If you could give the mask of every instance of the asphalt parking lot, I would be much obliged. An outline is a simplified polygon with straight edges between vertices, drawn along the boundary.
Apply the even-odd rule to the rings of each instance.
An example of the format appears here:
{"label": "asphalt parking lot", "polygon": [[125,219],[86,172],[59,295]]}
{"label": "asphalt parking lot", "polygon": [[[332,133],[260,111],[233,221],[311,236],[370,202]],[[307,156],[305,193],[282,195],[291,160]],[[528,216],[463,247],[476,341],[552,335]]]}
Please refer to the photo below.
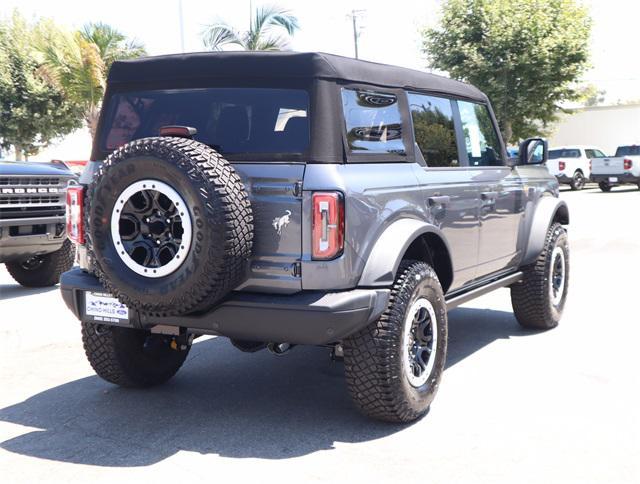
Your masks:
{"label": "asphalt parking lot", "polygon": [[375,423],[360,416],[351,405],[344,382],[342,364],[330,361],[326,349],[299,347],[280,359],[263,352],[248,355],[237,351],[224,338],[210,338],[196,343],[183,369],[166,386],[144,391],[119,389],[96,378],[83,354],[78,323],[64,305],[56,289],[27,290],[15,284],[3,267],[0,271],[0,477],[3,483],[48,481],[83,482],[206,480],[220,482],[256,480],[260,482],[381,482],[640,483],[640,316],[638,312],[640,261],[640,190],[622,187],[606,195],[595,189],[562,193],[570,208],[571,280],[569,298],[561,326],[547,333],[522,330],[512,316],[508,290],[497,291],[451,312],[448,363],[441,388],[428,416],[410,426]]}

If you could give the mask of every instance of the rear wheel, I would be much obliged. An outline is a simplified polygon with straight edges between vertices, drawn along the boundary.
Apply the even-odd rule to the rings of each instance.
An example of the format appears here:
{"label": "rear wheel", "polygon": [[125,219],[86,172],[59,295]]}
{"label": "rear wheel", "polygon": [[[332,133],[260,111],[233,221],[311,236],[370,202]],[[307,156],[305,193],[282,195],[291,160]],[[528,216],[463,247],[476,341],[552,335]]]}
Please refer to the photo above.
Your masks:
{"label": "rear wheel", "polygon": [[73,265],[74,257],[74,251],[72,243],[67,239],[57,251],[47,254],[41,255],[37,255],[21,261],[6,262],[6,268],[16,282],[26,287],[43,287],[52,286],[58,283],[62,273],[70,270]]}
{"label": "rear wheel", "polygon": [[93,369],[100,377],[109,382],[125,387],[148,387],[164,383],[175,375],[184,362],[190,349],[189,344],[182,348],[169,336],[152,334],[147,331],[82,322],[82,338],[86,355]]}
{"label": "rear wheel", "polygon": [[535,262],[523,269],[524,275],[522,281],[511,286],[511,300],[515,316],[522,327],[537,329],[549,329],[557,326],[561,318],[568,292],[569,272],[569,251],[566,230],[558,223],[553,223],[549,229],[546,236],[544,248]]}
{"label": "rear wheel", "polygon": [[572,190],[582,190],[586,184],[586,179],[581,171],[576,171],[573,176],[572,180],[570,184]]}
{"label": "rear wheel", "polygon": [[600,190],[603,192],[610,192],[612,187],[608,182],[602,181],[598,183]]}
{"label": "rear wheel", "polygon": [[379,319],[343,342],[346,378],[351,396],[358,408],[365,414],[376,419],[393,422],[407,422],[417,419],[427,411],[438,389],[446,358],[447,342],[447,315],[443,292],[434,270],[427,264],[417,261],[404,261],[399,268],[386,310]]}

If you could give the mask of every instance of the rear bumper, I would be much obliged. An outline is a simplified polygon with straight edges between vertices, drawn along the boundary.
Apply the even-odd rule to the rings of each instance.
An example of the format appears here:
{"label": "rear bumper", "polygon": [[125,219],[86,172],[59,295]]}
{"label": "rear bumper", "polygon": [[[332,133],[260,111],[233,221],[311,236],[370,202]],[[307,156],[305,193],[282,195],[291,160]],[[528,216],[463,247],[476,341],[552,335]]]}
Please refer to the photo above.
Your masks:
{"label": "rear bumper", "polygon": [[[625,173],[623,174],[592,174],[591,179],[592,181],[597,183],[601,182],[605,182],[609,183],[613,185],[620,184],[636,184],[640,183],[640,176],[635,176],[630,173]],[[619,180],[616,182],[608,182],[611,177],[617,178]]]}
{"label": "rear bumper", "polygon": [[[54,252],[60,248],[65,240],[64,217],[48,217],[46,218],[39,218],[0,220],[0,263],[24,259],[37,255],[41,255]],[[45,233],[30,233],[34,227]],[[20,235],[20,228],[27,229],[24,235]]]}
{"label": "rear bumper", "polygon": [[565,174],[557,174],[559,175],[555,175],[559,183],[564,184],[569,184],[573,181],[572,177],[569,176]]}
{"label": "rear bumper", "polygon": [[[186,328],[190,332],[198,334],[210,334],[255,341],[321,345],[339,341],[361,329],[379,317],[387,306],[390,289],[355,289],[338,292],[304,291],[291,295],[276,295],[239,292],[232,293],[225,301],[205,313],[161,318],[150,316],[134,310],[129,310],[130,318],[127,326],[143,329],[158,325],[162,325]],[[84,313],[84,291],[105,292],[97,277],[78,269],[74,269],[62,275],[60,284],[62,296],[66,304],[79,320],[94,321]],[[122,327],[122,323],[99,322],[102,324],[114,324]]]}

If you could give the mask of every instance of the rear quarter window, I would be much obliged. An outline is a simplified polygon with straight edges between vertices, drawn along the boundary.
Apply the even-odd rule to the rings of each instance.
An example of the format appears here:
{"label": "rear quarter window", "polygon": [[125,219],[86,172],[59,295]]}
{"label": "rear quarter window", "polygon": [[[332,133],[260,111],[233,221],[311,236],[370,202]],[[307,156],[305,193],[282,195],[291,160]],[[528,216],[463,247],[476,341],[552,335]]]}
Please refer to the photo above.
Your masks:
{"label": "rear quarter window", "polygon": [[352,153],[385,153],[405,156],[406,152],[402,136],[402,120],[397,96],[394,94],[363,90],[342,88],[342,98],[348,145]]}

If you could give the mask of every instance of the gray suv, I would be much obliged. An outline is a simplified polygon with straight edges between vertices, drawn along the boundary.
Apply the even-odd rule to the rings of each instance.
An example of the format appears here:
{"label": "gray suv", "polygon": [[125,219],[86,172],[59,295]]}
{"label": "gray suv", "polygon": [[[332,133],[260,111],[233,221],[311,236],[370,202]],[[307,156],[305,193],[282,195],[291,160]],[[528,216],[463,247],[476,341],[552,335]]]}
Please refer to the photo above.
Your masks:
{"label": "gray suv", "polygon": [[343,359],[348,386],[357,408],[373,418],[398,422],[412,421],[426,412],[438,388],[447,355],[447,310],[500,287],[510,287],[515,317],[524,327],[545,329],[557,326],[567,297],[569,257],[565,228],[570,220],[566,204],[558,199],[558,182],[545,170],[546,141],[532,138],[521,144],[518,159],[508,159],[488,98],[470,85],[421,72],[318,53],[267,53],[223,52],[154,57],[115,63],[111,69],[91,160],[78,184],[69,188],[69,236],[77,243],[79,267],[61,276],[62,297],[81,323],[85,353],[96,372],[107,381],[130,388],[161,384],[173,376],[184,362],[194,338],[203,335],[227,336],[239,350],[251,352],[266,348],[279,355],[300,344],[328,346],[336,358]]}

